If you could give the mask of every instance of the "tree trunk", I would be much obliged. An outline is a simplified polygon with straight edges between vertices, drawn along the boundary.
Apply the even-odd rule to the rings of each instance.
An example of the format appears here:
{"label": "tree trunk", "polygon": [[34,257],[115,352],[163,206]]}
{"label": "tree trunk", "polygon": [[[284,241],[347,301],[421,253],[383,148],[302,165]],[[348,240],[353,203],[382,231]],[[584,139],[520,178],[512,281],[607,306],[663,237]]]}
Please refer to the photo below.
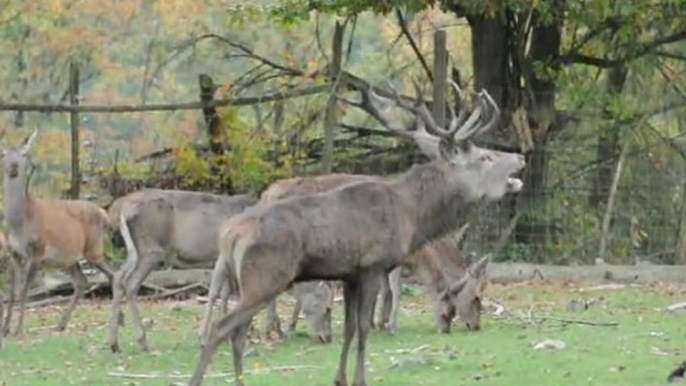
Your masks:
{"label": "tree trunk", "polygon": [[[549,0],[554,7],[552,17],[541,18],[534,13],[530,25],[527,12],[517,13],[510,9],[500,9],[495,18],[484,14],[466,16],[472,31],[472,52],[475,89],[485,88],[491,95],[503,111],[502,123],[509,126],[512,118],[512,112],[521,107],[525,108],[525,118],[532,132],[533,150],[526,154],[527,162],[524,178],[524,190],[520,196],[524,208],[534,208],[544,197],[548,164],[546,149],[548,134],[555,126],[555,106],[556,86],[552,76],[546,72],[538,73],[533,70],[540,63],[545,70],[554,70],[551,66],[559,55],[564,6],[565,0]],[[519,242],[531,244],[540,244],[545,232],[532,232],[533,229],[540,228],[540,224],[536,224],[533,216],[522,215],[515,234]],[[465,12],[459,5],[454,4],[449,7],[458,17]]]}
{"label": "tree trunk", "polygon": [[333,166],[333,161],[334,139],[336,132],[336,127],[338,122],[337,109],[337,91],[341,85],[340,84],[343,80],[340,76],[342,57],[342,51],[343,37],[345,26],[340,21],[336,21],[334,33],[332,41],[332,61],[330,64],[331,77],[333,80],[329,97],[327,101],[324,120],[324,144],[321,169],[323,174],[331,173]]}
{"label": "tree trunk", "polygon": [[608,123],[601,127],[598,134],[598,140],[596,150],[596,157],[597,169],[592,183],[592,187],[589,199],[589,203],[594,209],[599,210],[602,204],[607,202],[613,171],[617,163],[620,151],[619,146],[620,133],[619,132],[619,125],[612,120],[614,114],[608,109],[612,98],[622,93],[627,76],[627,68],[622,64],[609,69],[607,75],[607,87],[608,97],[602,112],[603,120]]}
{"label": "tree trunk", "polygon": [[474,79],[474,90],[486,89],[496,102],[503,111],[514,106],[509,105],[507,84],[509,48],[508,43],[508,27],[501,17],[490,17],[483,15],[467,16],[472,32],[472,39],[471,44],[472,48]]}
{"label": "tree trunk", "polygon": [[[558,57],[561,41],[561,8],[555,17],[550,23],[543,23],[534,16],[530,42],[530,55],[526,62],[520,64],[525,75],[529,86],[528,94],[533,98],[528,102],[527,111],[528,123],[532,130],[533,149],[527,156],[527,166],[524,176],[524,189],[521,195],[522,204],[526,208],[533,208],[545,199],[548,164],[547,143],[548,135],[555,126],[555,108],[556,86],[553,79],[545,73],[536,73],[533,66],[539,63],[544,64],[543,68],[550,69],[549,65]],[[516,241],[523,243],[537,245],[543,244],[548,224],[541,224],[537,216],[524,214],[515,231]],[[562,4],[561,0],[558,5]]]}

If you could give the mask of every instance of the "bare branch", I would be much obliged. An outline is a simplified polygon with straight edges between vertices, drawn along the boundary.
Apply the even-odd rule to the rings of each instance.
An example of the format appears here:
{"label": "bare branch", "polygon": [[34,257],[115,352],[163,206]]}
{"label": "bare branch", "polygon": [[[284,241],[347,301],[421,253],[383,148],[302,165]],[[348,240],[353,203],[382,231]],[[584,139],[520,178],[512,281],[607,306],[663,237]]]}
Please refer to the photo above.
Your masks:
{"label": "bare branch", "polygon": [[400,9],[396,8],[395,10],[398,23],[401,29],[401,33],[406,37],[410,45],[421,64],[423,68],[426,73],[429,80],[433,81],[433,76],[428,64],[423,56],[420,51],[419,48],[408,29],[406,21]]}
{"label": "bare branch", "polygon": [[243,44],[235,42],[228,38],[215,34],[206,34],[198,37],[196,41],[207,39],[215,39],[227,44],[232,47],[241,51],[250,57],[276,69],[283,71],[283,72],[292,76],[300,76],[305,75],[303,71],[279,64],[263,56],[257,54]]}

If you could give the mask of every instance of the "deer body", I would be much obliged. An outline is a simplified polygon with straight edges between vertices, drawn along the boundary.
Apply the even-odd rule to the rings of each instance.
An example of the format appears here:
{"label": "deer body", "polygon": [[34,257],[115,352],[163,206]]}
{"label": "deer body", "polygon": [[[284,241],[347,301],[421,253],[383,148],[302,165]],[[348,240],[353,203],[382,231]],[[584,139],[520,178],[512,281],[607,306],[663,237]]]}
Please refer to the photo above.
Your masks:
{"label": "deer body", "polygon": [[[397,99],[397,104],[418,114],[417,130],[409,131],[392,124],[373,103],[374,96],[369,86],[363,93],[363,104],[387,129],[412,138],[434,159],[430,163],[415,166],[395,178],[356,182],[321,193],[293,197],[254,206],[228,220],[218,233],[220,254],[211,281],[234,279],[241,298],[233,309],[214,324],[189,385],[198,386],[220,342],[230,337],[232,342],[236,383],[242,385],[242,356],[249,325],[253,317],[293,283],[310,280],[342,280],[344,284],[345,322],[343,345],[335,381],[336,386],[348,386],[346,372],[348,353],[353,336],[357,333],[357,364],[354,380],[355,386],[366,386],[365,371],[366,342],[375,298],[382,277],[400,264],[405,257],[417,251],[433,240],[444,236],[466,220],[471,212],[482,203],[499,200],[507,193],[520,191],[522,181],[512,176],[525,166],[523,155],[478,148],[470,142],[469,137],[493,126],[499,115],[490,97],[484,92],[480,93],[479,105],[468,119],[462,114],[450,123],[449,131],[437,127],[421,98],[413,108]],[[465,289],[467,280],[452,284],[443,297],[452,297]],[[481,110],[494,107],[493,117],[485,124],[480,121]]]}
{"label": "deer body", "polygon": [[[406,258],[398,268],[394,269],[382,283],[376,310],[379,315],[377,325],[381,326],[385,325],[390,333],[395,333],[397,329],[397,318],[401,284],[401,278],[400,271],[402,267],[407,268],[415,272],[431,302],[438,331],[442,333],[450,333],[452,319],[457,315],[465,324],[468,330],[480,330],[480,308],[481,298],[487,284],[486,271],[488,260],[482,260],[470,266],[469,262],[461,256],[460,252],[454,243],[446,238],[441,238],[433,242]],[[447,298],[443,296],[453,283],[464,279],[471,286],[474,281],[474,288],[460,291],[454,298]]]}
{"label": "deer body", "polygon": [[118,316],[121,311],[122,301],[125,293],[130,307],[139,342],[144,350],[148,350],[147,338],[136,302],[136,295],[142,283],[156,265],[164,260],[170,266],[183,269],[194,268],[212,268],[218,255],[217,242],[217,232],[222,222],[256,203],[256,199],[247,195],[226,196],[192,191],[149,189],[142,189],[117,199],[109,208],[110,222],[118,224],[127,249],[127,259],[115,277],[115,286],[113,292],[112,317],[110,321],[109,345],[113,352],[119,351],[118,336]]}
{"label": "deer body", "polygon": [[[18,147],[4,150],[5,178],[5,214],[8,232],[8,243],[12,256],[13,275],[21,279],[20,308],[16,335],[22,335],[27,292],[38,268],[46,266],[65,269],[74,282],[74,293],[57,326],[57,330],[64,330],[78,301],[83,295],[87,281],[77,262],[82,258],[86,258],[112,281],[114,273],[104,258],[103,242],[108,230],[108,220],[106,212],[95,204],[84,200],[64,200],[35,198],[28,194],[26,184],[26,156],[36,135],[35,131]],[[10,298],[5,328],[9,329],[14,298],[14,288],[10,294]]]}

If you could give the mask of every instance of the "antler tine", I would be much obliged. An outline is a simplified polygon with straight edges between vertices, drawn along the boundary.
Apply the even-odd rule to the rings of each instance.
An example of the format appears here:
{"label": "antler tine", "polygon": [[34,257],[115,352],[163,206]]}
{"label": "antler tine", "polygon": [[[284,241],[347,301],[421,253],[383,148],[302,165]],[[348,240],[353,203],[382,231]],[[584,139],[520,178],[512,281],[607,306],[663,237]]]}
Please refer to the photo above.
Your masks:
{"label": "antler tine", "polygon": [[465,120],[467,117],[466,105],[465,101],[464,94],[458,85],[453,81],[449,80],[450,85],[451,85],[456,93],[461,106],[459,115],[456,116],[455,112],[451,104],[448,104],[448,108],[451,114],[451,119],[448,130],[450,136],[454,136],[459,127],[463,125]]}
{"label": "antler tine", "polygon": [[456,142],[464,141],[470,138],[483,126],[478,124],[481,120],[481,115],[484,108],[484,104],[480,92],[477,96],[478,100],[476,106],[472,112],[469,117],[463,125],[459,126],[453,137]]}
{"label": "antler tine", "polygon": [[483,90],[483,97],[487,103],[487,107],[491,106],[490,107],[491,116],[487,123],[482,126],[478,131],[477,135],[483,134],[483,133],[487,132],[495,127],[498,123],[500,119],[501,112],[497,104],[490,95],[487,90]]}
{"label": "antler tine", "polygon": [[412,78],[412,82],[415,90],[416,100],[415,104],[412,109],[426,124],[426,128],[429,133],[436,136],[441,137],[450,137],[451,133],[441,128],[435,121],[431,112],[427,107],[424,98],[423,94],[416,80]]}

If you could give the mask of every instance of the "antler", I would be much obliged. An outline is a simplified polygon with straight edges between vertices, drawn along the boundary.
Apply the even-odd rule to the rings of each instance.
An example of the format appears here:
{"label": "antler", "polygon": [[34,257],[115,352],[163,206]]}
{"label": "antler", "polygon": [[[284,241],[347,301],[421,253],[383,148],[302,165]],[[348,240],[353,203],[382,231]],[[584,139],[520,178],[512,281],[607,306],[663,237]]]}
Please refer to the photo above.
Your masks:
{"label": "antler", "polygon": [[[456,93],[461,111],[457,115],[452,106],[447,107],[451,114],[451,119],[446,129],[440,127],[436,122],[426,104],[423,95],[417,82],[413,80],[416,96],[413,104],[403,99],[389,82],[390,91],[397,106],[415,115],[417,119],[410,125],[405,125],[395,122],[384,115],[381,108],[377,104],[379,100],[391,98],[379,96],[370,84],[366,82],[356,87],[360,91],[361,97],[360,102],[340,97],[344,102],[362,109],[372,116],[388,130],[393,133],[400,136],[413,139],[427,155],[434,156],[438,154],[438,144],[441,138],[448,139],[458,143],[468,140],[476,135],[486,132],[496,125],[500,116],[500,112],[497,106],[486,90],[482,90],[476,96],[475,108],[469,114],[463,92],[455,82],[448,81]],[[484,123],[484,110],[491,117]]]}
{"label": "antler", "polygon": [[[438,153],[438,138],[427,131],[426,126],[427,123],[424,117],[420,115],[415,121],[409,124],[404,124],[391,120],[382,113],[382,109],[377,104],[380,100],[388,99],[377,94],[372,85],[366,83],[358,87],[362,98],[359,102],[342,97],[338,97],[346,103],[359,108],[366,112],[374,118],[389,131],[397,135],[414,140],[426,155],[434,156]],[[415,108],[401,98],[397,93],[394,88],[390,87],[395,98],[395,103],[400,107],[411,112],[415,112]]]}

